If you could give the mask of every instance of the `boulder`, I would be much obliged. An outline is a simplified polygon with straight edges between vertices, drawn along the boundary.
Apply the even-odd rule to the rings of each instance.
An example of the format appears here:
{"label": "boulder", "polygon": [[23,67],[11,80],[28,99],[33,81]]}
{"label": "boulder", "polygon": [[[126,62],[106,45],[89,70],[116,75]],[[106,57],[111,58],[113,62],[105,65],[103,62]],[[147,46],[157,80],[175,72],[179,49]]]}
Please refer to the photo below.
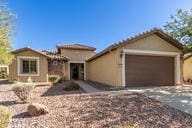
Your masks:
{"label": "boulder", "polygon": [[49,113],[49,111],[48,107],[42,104],[37,103],[33,103],[29,105],[27,109],[28,113],[32,116],[37,116]]}

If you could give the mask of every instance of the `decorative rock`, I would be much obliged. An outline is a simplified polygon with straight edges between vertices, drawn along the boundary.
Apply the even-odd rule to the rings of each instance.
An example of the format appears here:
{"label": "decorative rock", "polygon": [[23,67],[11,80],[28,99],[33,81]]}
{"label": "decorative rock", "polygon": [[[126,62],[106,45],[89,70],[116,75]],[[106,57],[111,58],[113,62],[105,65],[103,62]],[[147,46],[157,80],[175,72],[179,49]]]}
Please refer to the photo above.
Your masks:
{"label": "decorative rock", "polygon": [[27,109],[28,113],[32,116],[36,116],[43,115],[49,113],[49,111],[48,107],[42,104],[37,103],[33,103],[29,105]]}

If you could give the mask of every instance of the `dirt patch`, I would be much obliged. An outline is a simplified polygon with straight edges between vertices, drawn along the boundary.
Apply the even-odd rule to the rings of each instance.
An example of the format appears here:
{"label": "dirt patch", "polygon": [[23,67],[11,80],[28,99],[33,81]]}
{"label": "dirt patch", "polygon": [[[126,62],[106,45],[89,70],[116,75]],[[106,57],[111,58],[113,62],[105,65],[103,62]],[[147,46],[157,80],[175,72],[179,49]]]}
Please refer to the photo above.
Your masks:
{"label": "dirt patch", "polygon": [[[29,116],[26,112],[27,106],[29,104],[18,104],[13,101],[18,100],[12,91],[10,91],[11,86],[0,86],[0,104],[3,104],[7,106],[13,111],[14,117],[12,123],[13,126],[19,126],[23,128],[65,128],[88,128],[90,127],[95,128],[112,127],[114,128],[120,126],[131,126],[143,128],[155,128],[159,127],[164,128],[168,128],[172,127],[177,128],[190,128],[192,125],[192,116],[180,111],[154,100],[139,94],[128,94],[119,92],[117,93],[88,93],[90,94],[84,93],[80,90],[77,92],[73,92],[73,94],[66,93],[60,92],[62,91],[60,85],[58,87],[52,88],[53,90],[47,86],[41,86],[36,88],[33,95],[30,100],[34,102],[40,103],[45,105],[49,107],[50,112],[49,114],[36,117]],[[48,90],[49,94],[46,94]]]}

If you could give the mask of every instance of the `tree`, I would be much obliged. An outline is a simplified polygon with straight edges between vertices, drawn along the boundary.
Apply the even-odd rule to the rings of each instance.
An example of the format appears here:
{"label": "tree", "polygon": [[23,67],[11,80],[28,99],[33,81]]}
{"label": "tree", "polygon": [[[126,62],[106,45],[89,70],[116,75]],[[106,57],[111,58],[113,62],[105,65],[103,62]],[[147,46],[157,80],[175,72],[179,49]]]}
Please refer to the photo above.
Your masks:
{"label": "tree", "polygon": [[188,12],[181,9],[178,9],[176,14],[175,15],[171,15],[171,20],[169,22],[168,21],[164,27],[165,31],[169,33],[172,37],[178,40],[184,44],[183,47],[184,45],[184,51],[187,52],[192,52],[192,9]]}
{"label": "tree", "polygon": [[7,5],[0,1],[0,64],[10,64],[12,61],[14,57],[10,52],[12,49],[12,38],[14,34],[14,22],[16,18],[14,14],[13,15],[7,7]]}

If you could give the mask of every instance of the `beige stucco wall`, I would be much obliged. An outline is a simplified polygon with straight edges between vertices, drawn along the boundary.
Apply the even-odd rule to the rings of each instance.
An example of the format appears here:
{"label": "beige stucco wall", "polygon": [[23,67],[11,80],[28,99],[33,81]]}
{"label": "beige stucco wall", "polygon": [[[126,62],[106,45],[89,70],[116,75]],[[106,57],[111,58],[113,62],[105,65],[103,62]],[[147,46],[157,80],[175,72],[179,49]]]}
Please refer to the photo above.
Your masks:
{"label": "beige stucco wall", "polygon": [[68,49],[61,49],[61,54],[70,58],[68,59],[71,61],[83,61],[88,59],[94,55],[94,52],[89,50],[82,50]]}
{"label": "beige stucco wall", "polygon": [[184,59],[183,66],[183,76],[185,81],[187,81],[187,79],[192,79],[192,57],[187,58],[185,61]]}
{"label": "beige stucco wall", "polygon": [[47,82],[48,78],[48,65],[47,58],[44,56],[39,54],[32,51],[25,51],[15,54],[15,58],[12,63],[12,64],[9,65],[9,80],[11,81],[15,79],[18,79],[23,82],[27,82],[27,78],[28,80],[29,76],[18,76],[17,65],[17,57],[20,56],[38,57],[39,57],[39,76],[31,76],[31,77],[34,83],[35,82]]}
{"label": "beige stucco wall", "polygon": [[79,60],[81,63],[85,61],[91,57],[95,54],[94,51],[86,50],[69,49],[61,49],[61,54],[65,56],[69,57],[69,60],[68,62],[65,62],[65,75],[66,79],[70,80],[68,79],[70,79],[70,75],[69,71],[70,73],[69,65],[69,61],[76,61],[75,62],[77,63]]}
{"label": "beige stucco wall", "polygon": [[[164,40],[159,37],[155,35],[151,35],[142,39],[137,40],[130,43],[130,42],[126,44],[121,46],[111,53],[109,53],[96,59],[91,61],[92,62],[88,62],[89,67],[88,70],[88,80],[97,81],[95,82],[100,82],[115,86],[121,86],[123,85],[122,80],[123,82],[122,75],[122,57],[121,55],[122,49],[126,49],[143,50],[161,51],[170,52],[178,52],[182,55],[182,51],[175,47],[170,44]],[[182,62],[181,65],[182,67]]]}
{"label": "beige stucco wall", "polygon": [[92,61],[87,63],[87,80],[89,80],[101,83],[110,85],[115,86],[116,86],[117,82],[116,79],[117,81],[116,77],[117,74],[116,65],[117,67],[116,62],[116,51],[112,51],[111,53],[108,53]]}

